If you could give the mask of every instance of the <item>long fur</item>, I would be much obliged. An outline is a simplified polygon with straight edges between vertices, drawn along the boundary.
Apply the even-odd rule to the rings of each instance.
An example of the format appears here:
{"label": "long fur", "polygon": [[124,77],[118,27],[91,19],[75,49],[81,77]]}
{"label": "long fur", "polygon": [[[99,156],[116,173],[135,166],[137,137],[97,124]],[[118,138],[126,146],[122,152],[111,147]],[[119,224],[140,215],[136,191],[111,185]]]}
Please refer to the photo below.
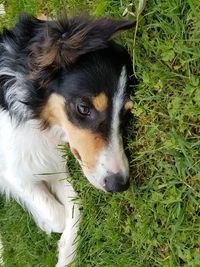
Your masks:
{"label": "long fur", "polygon": [[[76,240],[80,219],[79,205],[76,193],[66,178],[66,167],[61,154],[57,146],[69,141],[66,133],[60,125],[49,125],[41,116],[42,112],[47,105],[52,91],[50,86],[51,82],[56,80],[57,86],[62,79],[58,78],[64,69],[67,74],[81,57],[88,55],[84,60],[94,62],[95,56],[99,61],[95,69],[108,65],[108,71],[112,71],[113,75],[108,82],[113,81],[112,85],[118,84],[119,93],[112,93],[117,104],[114,113],[118,128],[120,123],[118,116],[123,105],[127,77],[126,70],[123,66],[127,55],[109,41],[114,33],[133,27],[133,23],[128,21],[115,21],[104,18],[96,21],[81,17],[44,22],[28,15],[22,15],[18,23],[12,30],[4,30],[0,38],[0,169],[0,191],[8,197],[13,197],[32,214],[38,226],[49,234],[53,232],[63,233],[59,242],[57,267],[63,267],[73,260],[76,248]],[[110,51],[120,51],[115,53],[123,54],[119,67],[115,64],[116,58],[115,54],[111,59],[114,63],[107,65],[107,55],[102,54],[105,58],[105,64],[102,63],[101,54],[89,55],[95,51],[102,50],[108,47],[111,49],[106,52],[110,55]],[[121,153],[125,158],[121,143],[112,136],[112,140],[118,145],[117,155]],[[124,165],[124,175],[126,177],[127,161],[120,158],[119,162]],[[117,184],[116,190],[125,190],[128,186],[124,184]],[[109,149],[108,157],[112,158],[113,152]],[[120,131],[114,130],[117,139]],[[112,123],[111,130],[117,126]],[[104,155],[105,165],[108,158]],[[99,76],[98,70],[95,75]],[[104,169],[105,174],[109,173]],[[81,78],[77,74],[77,79]],[[121,185],[122,189],[117,188]]]}

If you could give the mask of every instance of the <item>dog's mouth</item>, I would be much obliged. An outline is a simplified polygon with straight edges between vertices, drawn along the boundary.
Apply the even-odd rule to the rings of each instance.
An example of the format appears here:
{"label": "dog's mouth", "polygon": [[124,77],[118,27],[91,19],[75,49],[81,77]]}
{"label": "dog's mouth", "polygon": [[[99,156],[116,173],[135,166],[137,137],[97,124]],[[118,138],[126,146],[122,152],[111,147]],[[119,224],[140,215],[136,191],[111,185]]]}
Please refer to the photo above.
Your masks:
{"label": "dog's mouth", "polygon": [[[120,192],[126,191],[129,187],[130,183],[129,178],[129,168],[127,159],[123,150],[121,153],[117,153],[117,151],[113,151],[108,145],[108,148],[96,154],[97,155],[93,154],[93,158],[97,158],[95,159],[96,164],[91,168],[85,163],[84,158],[78,151],[78,149],[70,148],[73,154],[79,163],[82,169],[84,174],[90,183],[95,187],[105,192],[115,193]],[[90,153],[87,149],[85,150]]]}

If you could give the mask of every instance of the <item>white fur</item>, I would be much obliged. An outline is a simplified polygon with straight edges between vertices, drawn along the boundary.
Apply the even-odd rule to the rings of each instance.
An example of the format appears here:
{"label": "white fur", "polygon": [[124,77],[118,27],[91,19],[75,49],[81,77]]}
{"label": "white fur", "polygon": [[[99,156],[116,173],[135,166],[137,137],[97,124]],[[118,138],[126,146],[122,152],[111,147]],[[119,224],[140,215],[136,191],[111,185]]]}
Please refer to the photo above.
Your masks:
{"label": "white fur", "polygon": [[57,125],[50,130],[41,131],[39,121],[34,120],[30,120],[17,126],[14,120],[10,118],[9,113],[0,109],[0,120],[1,124],[0,131],[0,191],[8,197],[12,196],[31,212],[38,226],[48,233],[55,232],[63,233],[59,242],[58,261],[57,267],[64,267],[73,260],[76,247],[75,240],[76,239],[80,216],[79,209],[79,204],[75,202],[76,194],[72,186],[66,179],[66,167],[64,162],[57,147],[60,144],[64,141],[66,137],[62,130]]}

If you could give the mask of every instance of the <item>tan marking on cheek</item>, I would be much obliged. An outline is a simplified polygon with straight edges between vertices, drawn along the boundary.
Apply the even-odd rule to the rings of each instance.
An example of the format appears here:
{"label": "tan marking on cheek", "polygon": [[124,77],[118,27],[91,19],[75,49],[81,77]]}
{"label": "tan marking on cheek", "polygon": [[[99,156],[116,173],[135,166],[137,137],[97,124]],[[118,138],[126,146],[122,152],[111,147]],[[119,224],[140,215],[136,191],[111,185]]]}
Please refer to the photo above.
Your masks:
{"label": "tan marking on cheek", "polygon": [[90,130],[84,129],[80,129],[76,127],[73,125],[68,126],[69,143],[73,146],[73,148],[72,152],[76,152],[73,154],[78,158],[76,154],[78,153],[78,154],[81,159],[84,168],[91,171],[95,169],[97,162],[99,153],[105,148],[106,144],[105,140],[100,136],[89,131]]}
{"label": "tan marking on cheek", "polygon": [[130,100],[126,102],[124,106],[125,111],[131,110],[133,107],[133,102]]}
{"label": "tan marking on cheek", "polygon": [[53,93],[49,98],[47,103],[43,109],[40,116],[44,123],[49,123],[47,124],[53,126],[51,125],[57,124],[61,125],[61,122],[66,120],[66,114],[64,110],[65,108],[65,100],[62,96],[55,93]]}
{"label": "tan marking on cheek", "polygon": [[101,135],[93,133],[88,129],[82,129],[77,127],[72,123],[69,120],[66,114],[65,109],[65,101],[64,97],[54,93],[50,97],[46,105],[41,114],[41,119],[48,122],[49,125],[57,124],[61,126],[67,134],[68,139],[71,150],[77,159],[81,160],[83,169],[86,169],[90,171],[94,170],[96,166],[98,160],[98,156],[101,151],[106,147],[106,141]]}
{"label": "tan marking on cheek", "polygon": [[108,106],[108,97],[103,93],[99,94],[98,96],[94,97],[93,98],[92,102],[93,102],[94,107],[99,111],[101,112],[106,110]]}

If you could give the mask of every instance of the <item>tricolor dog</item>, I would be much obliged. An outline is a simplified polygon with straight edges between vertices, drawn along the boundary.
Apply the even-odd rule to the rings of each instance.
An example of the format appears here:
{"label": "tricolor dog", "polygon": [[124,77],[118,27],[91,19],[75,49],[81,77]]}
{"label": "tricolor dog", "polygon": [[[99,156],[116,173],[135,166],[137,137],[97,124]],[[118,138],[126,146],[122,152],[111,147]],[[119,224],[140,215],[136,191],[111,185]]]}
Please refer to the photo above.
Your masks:
{"label": "tricolor dog", "polygon": [[134,24],[129,21],[118,21],[105,18],[94,20],[84,17],[63,18],[59,20],[45,21],[23,14],[14,28],[10,30],[5,29],[0,36],[0,177],[0,191],[8,197],[13,197],[24,206],[32,215],[38,226],[48,233],[54,232],[63,233],[59,242],[57,267],[64,267],[73,260],[76,247],[74,242],[76,238],[80,219],[79,205],[75,200],[76,194],[72,186],[66,179],[66,166],[57,145],[68,143],[73,154],[79,163],[85,175],[92,185],[106,192],[120,192],[129,188],[129,168],[127,158],[124,151],[122,137],[122,123],[126,114],[131,108],[131,103],[128,97],[127,90],[131,73],[131,63],[130,56],[124,48],[110,39],[115,33],[131,28]]}

